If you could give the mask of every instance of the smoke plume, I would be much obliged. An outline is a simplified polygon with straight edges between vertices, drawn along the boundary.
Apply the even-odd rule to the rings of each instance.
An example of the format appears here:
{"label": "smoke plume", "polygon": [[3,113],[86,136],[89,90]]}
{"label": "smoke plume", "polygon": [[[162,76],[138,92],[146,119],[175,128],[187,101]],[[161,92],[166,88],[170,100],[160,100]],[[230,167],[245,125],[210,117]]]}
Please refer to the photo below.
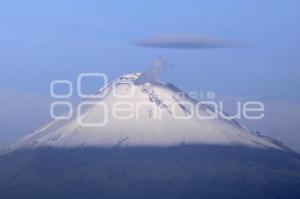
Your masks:
{"label": "smoke plume", "polygon": [[171,65],[165,58],[161,57],[160,57],[157,59],[153,60],[150,66],[146,72],[142,73],[142,74],[139,79],[137,79],[136,83],[139,84],[143,84],[144,82],[148,82],[153,83],[157,82],[159,75],[162,71],[167,69],[167,68],[171,67]]}

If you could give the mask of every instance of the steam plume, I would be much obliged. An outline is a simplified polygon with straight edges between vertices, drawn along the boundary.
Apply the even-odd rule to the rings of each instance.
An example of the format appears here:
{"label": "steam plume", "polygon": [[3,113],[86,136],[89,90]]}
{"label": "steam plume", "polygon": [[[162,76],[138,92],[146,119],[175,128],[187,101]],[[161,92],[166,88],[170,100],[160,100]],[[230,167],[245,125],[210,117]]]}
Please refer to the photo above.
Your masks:
{"label": "steam plume", "polygon": [[141,83],[148,82],[153,83],[157,82],[159,75],[161,72],[161,71],[165,70],[171,66],[171,65],[165,58],[161,57],[158,57],[160,58],[153,60],[151,64],[147,71],[143,73],[139,79],[137,79],[136,83],[139,84],[143,84]]}

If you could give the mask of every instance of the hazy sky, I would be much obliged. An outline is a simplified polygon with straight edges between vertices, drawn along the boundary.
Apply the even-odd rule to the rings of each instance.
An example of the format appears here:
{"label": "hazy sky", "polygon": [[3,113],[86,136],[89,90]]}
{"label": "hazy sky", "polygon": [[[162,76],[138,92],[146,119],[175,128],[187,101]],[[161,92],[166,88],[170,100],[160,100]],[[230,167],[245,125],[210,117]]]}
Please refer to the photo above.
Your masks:
{"label": "hazy sky", "polygon": [[[300,1],[279,0],[225,1],[202,1],[196,0],[176,2],[172,1],[88,1],[63,0],[39,1],[10,1],[0,2],[0,92],[1,112],[0,123],[1,129],[0,140],[10,140],[43,123],[48,116],[47,107],[42,111],[43,103],[48,107],[49,101],[49,83],[55,79],[68,79],[74,81],[80,72],[106,72],[111,80],[121,74],[134,71],[145,71],[152,59],[163,56],[174,66],[161,75],[162,79],[173,83],[185,90],[208,91],[214,91],[220,96],[228,96],[248,98],[285,104],[292,106],[291,110],[299,110],[300,96],[300,58],[299,54],[300,38]],[[202,34],[236,42],[243,44],[244,48],[232,49],[185,50],[175,49],[159,49],[141,48],[130,44],[135,40],[163,33],[179,33]],[[298,132],[300,125],[298,126],[300,115],[293,112],[294,128],[290,131]],[[269,134],[280,129],[278,125],[273,128],[269,127],[273,125],[272,120],[263,126]],[[93,89],[100,87],[95,83],[90,83],[88,88]],[[27,118],[25,123],[21,118],[32,114],[32,120]],[[33,106],[39,101],[39,111]],[[5,117],[4,112],[9,112],[10,118]],[[291,112],[285,112],[289,117]]]}

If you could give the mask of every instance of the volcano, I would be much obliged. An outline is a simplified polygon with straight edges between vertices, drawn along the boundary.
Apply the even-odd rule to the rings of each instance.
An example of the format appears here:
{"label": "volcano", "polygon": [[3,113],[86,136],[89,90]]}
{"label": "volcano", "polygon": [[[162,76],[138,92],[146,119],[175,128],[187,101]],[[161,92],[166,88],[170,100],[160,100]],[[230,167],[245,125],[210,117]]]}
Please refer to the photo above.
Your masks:
{"label": "volcano", "polygon": [[300,198],[300,156],[281,143],[272,138],[247,129],[234,120],[221,117],[212,117],[226,114],[203,104],[191,98],[174,85],[149,78],[146,73],[129,73],[118,78],[78,105],[71,113],[71,117],[63,120],[57,119],[25,136],[2,152],[0,159],[0,198],[165,198]]}
{"label": "volcano", "polygon": [[[229,145],[242,145],[251,147],[266,148],[272,148],[281,150],[285,150],[285,147],[269,137],[260,136],[259,134],[244,128],[235,121],[220,117],[212,118],[209,114],[221,115],[217,111],[206,105],[200,104],[173,85],[159,81],[148,80],[147,76],[142,73],[132,73],[120,77],[104,88],[100,89],[97,93],[84,101],[74,110],[71,118],[66,120],[56,120],[29,134],[10,147],[10,150],[27,149],[41,147],[54,147],[65,148],[88,147],[111,147],[116,145],[120,146],[171,146],[181,144],[206,144]],[[206,116],[206,120],[201,118]]]}

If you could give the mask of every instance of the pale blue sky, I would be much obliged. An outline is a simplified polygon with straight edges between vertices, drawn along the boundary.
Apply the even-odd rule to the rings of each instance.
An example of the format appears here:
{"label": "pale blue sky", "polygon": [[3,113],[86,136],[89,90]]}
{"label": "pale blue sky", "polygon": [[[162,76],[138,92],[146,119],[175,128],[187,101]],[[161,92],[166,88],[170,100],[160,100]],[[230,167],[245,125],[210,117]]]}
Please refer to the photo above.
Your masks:
{"label": "pale blue sky", "polygon": [[[276,99],[293,100],[300,100],[299,86],[300,82],[300,58],[299,54],[300,38],[300,1],[271,1],[200,1],[196,0],[183,2],[165,1],[104,1],[8,1],[0,3],[0,63],[1,69],[0,84],[2,89],[26,91],[35,93],[40,92],[48,92],[49,81],[59,78],[74,79],[79,72],[88,71],[99,71],[107,73],[112,78],[122,73],[127,72],[145,70],[150,61],[159,56],[165,56],[174,66],[168,73],[163,74],[163,78],[171,82],[175,82],[185,89],[213,89],[220,93],[235,95],[245,95]],[[199,33],[236,41],[247,46],[242,49],[183,50],[142,49],[129,44],[133,40],[162,33],[172,33],[176,32]]]}
{"label": "pale blue sky", "polygon": [[[217,0],[202,1],[196,0],[176,2],[172,0],[160,1],[156,0],[148,1],[73,1],[54,0],[44,1],[10,1],[0,2],[0,93],[9,97],[9,93],[18,93],[49,97],[49,83],[55,79],[69,79],[73,81],[80,72],[100,72],[107,73],[110,79],[127,72],[146,70],[151,60],[161,56],[165,57],[175,66],[162,74],[162,79],[173,83],[186,90],[211,90],[220,95],[253,98],[260,100],[268,100],[287,101],[293,103],[300,103],[300,58],[299,54],[300,38],[300,1],[284,0],[221,1]],[[169,49],[156,49],[140,48],[129,44],[134,40],[162,33],[182,33],[203,34],[238,42],[245,46],[239,49],[179,50]],[[90,88],[97,88],[98,85],[90,83]],[[14,131],[6,126],[3,131]],[[0,123],[7,125],[7,121],[3,119]]]}

